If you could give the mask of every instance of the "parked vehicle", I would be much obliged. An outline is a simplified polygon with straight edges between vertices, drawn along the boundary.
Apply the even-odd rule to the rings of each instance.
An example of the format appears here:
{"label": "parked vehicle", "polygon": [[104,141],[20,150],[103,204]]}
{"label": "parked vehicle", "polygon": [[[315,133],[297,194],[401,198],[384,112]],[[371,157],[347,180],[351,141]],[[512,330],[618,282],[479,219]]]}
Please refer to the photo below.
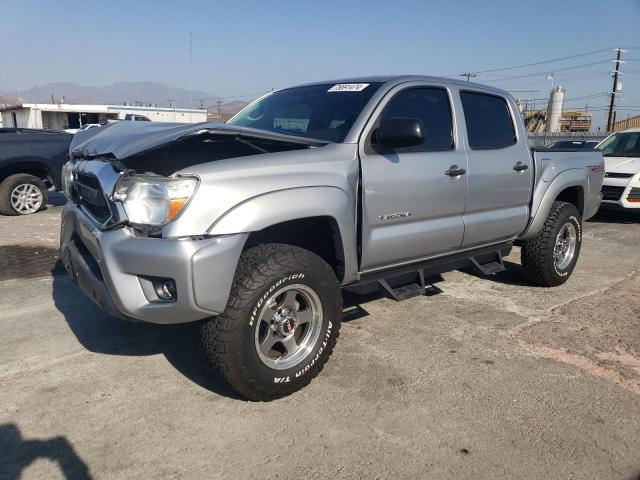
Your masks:
{"label": "parked vehicle", "polygon": [[608,207],[640,210],[640,128],[634,128],[615,133],[604,139],[597,147],[604,157],[606,172],[602,187],[603,199],[602,206]]}
{"label": "parked vehicle", "polygon": [[598,141],[567,140],[555,142],[546,148],[553,149],[559,149],[582,150],[592,150],[598,145]]}
{"label": "parked vehicle", "polygon": [[124,120],[131,121],[152,121],[146,116],[142,115],[130,114],[126,114],[124,118]]}
{"label": "parked vehicle", "polygon": [[48,189],[60,190],[61,186],[60,178],[62,166],[66,161],[68,149],[73,136],[65,132],[46,130],[36,130],[17,128],[5,128],[0,130],[0,215],[25,215],[34,213],[46,207]]}
{"label": "parked vehicle", "polygon": [[97,128],[102,126],[101,124],[93,123],[91,124],[86,124],[77,129],[65,129],[64,131],[68,133],[74,134],[78,132],[78,131],[82,131],[87,130],[93,128]]}
{"label": "parked vehicle", "polygon": [[340,287],[358,292],[380,288],[398,301],[424,293],[434,274],[470,266],[487,276],[504,269],[502,259],[517,241],[522,247],[523,270],[532,283],[549,287],[565,283],[576,265],[582,242],[582,221],[597,212],[604,169],[600,152],[530,152],[522,119],[512,96],[499,89],[435,77],[404,76],[367,78],[306,85],[274,92],[249,105],[226,124],[170,125],[128,121],[77,135],[71,147],[72,161],[65,166],[66,191],[70,200],[64,210],[61,235],[62,259],[70,275],[97,304],[117,317],[161,324],[202,320],[202,345],[216,372],[239,393],[252,400],[269,400],[289,394],[308,384],[321,370],[336,344],[342,313]]}

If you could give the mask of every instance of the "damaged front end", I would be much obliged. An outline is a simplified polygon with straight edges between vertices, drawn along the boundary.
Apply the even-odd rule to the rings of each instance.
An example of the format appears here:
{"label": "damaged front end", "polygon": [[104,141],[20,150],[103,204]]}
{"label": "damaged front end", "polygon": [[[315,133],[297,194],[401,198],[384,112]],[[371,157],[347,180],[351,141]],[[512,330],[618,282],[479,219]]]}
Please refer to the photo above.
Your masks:
{"label": "damaged front end", "polygon": [[112,229],[127,224],[146,236],[160,236],[162,227],[178,218],[198,190],[199,180],[196,176],[186,176],[176,173],[191,166],[224,159],[324,146],[327,142],[220,124],[177,125],[171,124],[149,124],[145,122],[122,122],[110,126],[86,131],[85,135],[78,134],[70,146],[71,159],[63,171],[63,187],[68,198],[87,212],[101,229]]}

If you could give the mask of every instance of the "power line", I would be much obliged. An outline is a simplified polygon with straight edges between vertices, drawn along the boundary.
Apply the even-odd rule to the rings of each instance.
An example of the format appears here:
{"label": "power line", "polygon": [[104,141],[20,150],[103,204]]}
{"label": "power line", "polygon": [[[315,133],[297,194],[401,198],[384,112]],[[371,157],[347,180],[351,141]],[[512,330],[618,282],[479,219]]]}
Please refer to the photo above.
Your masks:
{"label": "power line", "polygon": [[[491,73],[496,72],[510,70],[551,63],[592,55],[605,52],[610,51],[609,47],[604,49],[601,49],[577,54],[573,55],[546,60],[530,63],[512,66],[494,68],[485,70],[477,71],[472,72],[476,74]],[[447,76],[454,76],[458,74],[456,74],[444,75]],[[631,48],[636,48],[634,47],[628,47]]]}
{"label": "power line", "polygon": [[[483,81],[488,82],[492,82],[509,80],[541,76],[549,73],[549,71],[540,71],[540,72],[499,78],[491,79],[483,79]],[[601,60],[599,61],[593,62],[561,68],[555,69],[553,70],[554,74],[556,72],[566,71],[607,63],[611,62],[608,60]]]}

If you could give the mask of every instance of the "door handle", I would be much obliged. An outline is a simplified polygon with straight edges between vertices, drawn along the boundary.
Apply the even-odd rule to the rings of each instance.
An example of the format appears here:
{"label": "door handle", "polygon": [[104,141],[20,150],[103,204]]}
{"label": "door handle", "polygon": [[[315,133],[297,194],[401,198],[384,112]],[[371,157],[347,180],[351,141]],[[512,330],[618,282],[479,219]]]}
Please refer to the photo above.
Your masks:
{"label": "door handle", "polygon": [[528,169],[528,165],[524,164],[520,161],[519,161],[513,166],[513,170],[517,171],[518,172],[523,171]]}
{"label": "door handle", "polygon": [[461,168],[457,165],[451,165],[449,169],[444,173],[447,175],[453,177],[462,175],[466,174],[466,170],[462,168]]}

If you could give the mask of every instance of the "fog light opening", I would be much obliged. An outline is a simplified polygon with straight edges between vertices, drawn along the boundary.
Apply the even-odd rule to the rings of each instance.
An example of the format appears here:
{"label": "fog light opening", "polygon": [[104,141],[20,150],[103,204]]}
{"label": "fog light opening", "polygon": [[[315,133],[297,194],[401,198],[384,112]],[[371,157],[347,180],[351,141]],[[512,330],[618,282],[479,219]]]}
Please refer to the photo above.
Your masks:
{"label": "fog light opening", "polygon": [[153,281],[153,286],[156,294],[159,299],[165,301],[175,301],[177,296],[176,287],[175,281],[171,279],[163,279],[161,280]]}

